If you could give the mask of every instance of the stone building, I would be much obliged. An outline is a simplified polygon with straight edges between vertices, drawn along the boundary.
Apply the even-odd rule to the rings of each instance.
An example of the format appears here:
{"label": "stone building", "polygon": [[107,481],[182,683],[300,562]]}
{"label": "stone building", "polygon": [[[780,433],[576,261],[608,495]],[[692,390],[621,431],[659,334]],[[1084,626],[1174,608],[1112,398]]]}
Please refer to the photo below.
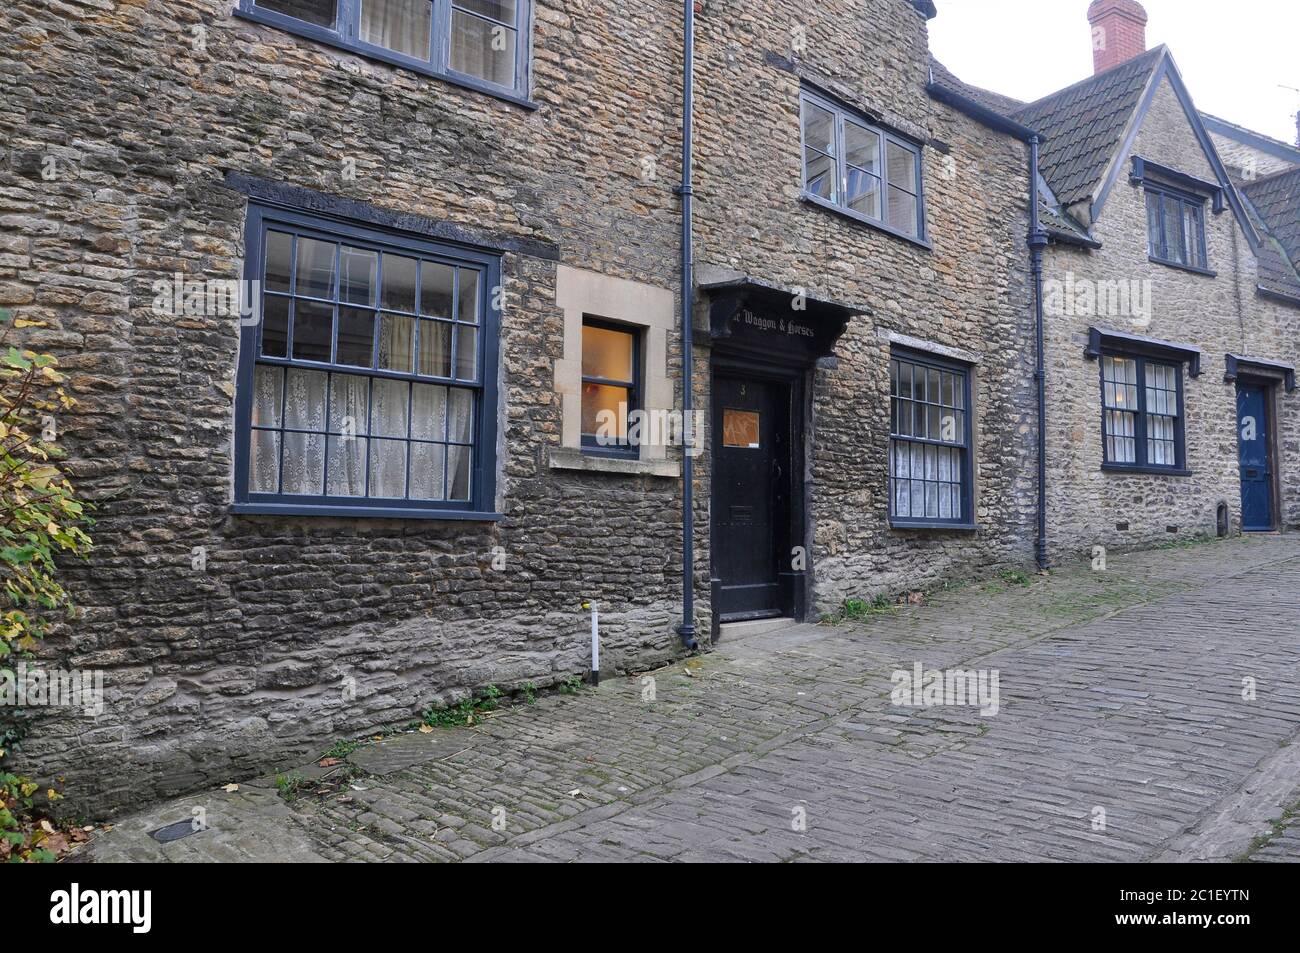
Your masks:
{"label": "stone building", "polygon": [[[605,670],[642,670],[683,652],[683,471],[691,463],[696,637],[702,644],[770,618],[814,619],[844,603],[1034,564],[1037,510],[1035,287],[1027,242],[1035,207],[1047,232],[1047,280],[1152,280],[1150,326],[1048,313],[1048,532],[1053,554],[1213,531],[1219,500],[1240,511],[1233,391],[1223,361],[1269,386],[1277,520],[1300,520],[1288,469],[1298,448],[1283,367],[1294,360],[1295,312],[1286,299],[1295,259],[1279,251],[1264,275],[1265,217],[1289,215],[1275,189],[1249,207],[1228,180],[1165,50],[1143,53],[1037,105],[965,86],[928,55],[929,0],[703,0],[695,4],[692,280],[683,302],[683,4],[572,0],[151,0],[129,5],[21,0],[7,8],[0,52],[8,81],[0,114],[0,305],[41,323],[28,342],[59,354],[80,404],[59,424],[75,485],[97,505],[94,555],[66,570],[83,615],[49,642],[52,661],[107,673],[103,716],[44,718],[21,751],[26,770],[66,776],[70,796],[99,810],[243,777],[486,687],[548,686],[589,669],[587,602],[599,606]],[[1178,403],[1169,472],[1103,468],[1102,372],[1122,345],[1149,359]],[[1166,186],[1190,207],[1203,195],[1206,263],[1174,269],[1145,255],[1145,191]],[[1113,117],[1112,137],[1082,161],[1073,150],[1094,121],[1079,99]],[[691,314],[695,419],[685,411],[684,313]],[[1042,177],[1031,184],[1030,141],[1043,132]]]}
{"label": "stone building", "polygon": [[1048,531],[1051,553],[1062,554],[1234,531],[1270,531],[1297,526],[1297,468],[1300,464],[1300,396],[1294,394],[1300,283],[1294,263],[1252,204],[1252,189],[1231,177],[1167,47],[1146,51],[1144,10],[1132,0],[1096,0],[1090,8],[1098,72],[1092,77],[1010,114],[1044,135],[1040,186],[1058,225],[1046,262]]}
{"label": "stone building", "polygon": [[[97,505],[94,556],[66,569],[84,614],[49,644],[63,664],[106,671],[106,712],[97,719],[46,718],[21,752],[28,771],[64,774],[74,801],[93,792],[96,809],[226,781],[482,688],[551,684],[590,667],[584,599],[600,606],[606,669],[646,668],[681,651],[683,454],[671,416],[680,412],[682,5],[583,0],[195,0],[117,5],[23,1],[9,7],[0,52],[7,76],[0,153],[0,304],[42,323],[28,341],[59,354],[80,404],[60,425],[76,486]],[[696,624],[705,643],[727,618],[813,617],[842,603],[1030,562],[1031,366],[1021,342],[1033,327],[1024,251],[1029,185],[1024,141],[931,94],[926,1],[700,3],[695,33],[695,396],[704,424],[694,443]],[[636,439],[632,410],[668,422],[655,439]]]}
{"label": "stone building", "polygon": [[1300,345],[1300,240],[1300,151],[1197,111],[1167,47],[1146,50],[1146,11],[1134,0],[1094,0],[1089,9],[1095,75],[1031,104],[968,88],[966,94],[1042,135],[1039,186],[1044,226],[1050,239],[1044,262],[1047,540],[1050,557],[1206,535],[1296,528],[1300,448],[1300,397],[1294,394],[1294,367]]}

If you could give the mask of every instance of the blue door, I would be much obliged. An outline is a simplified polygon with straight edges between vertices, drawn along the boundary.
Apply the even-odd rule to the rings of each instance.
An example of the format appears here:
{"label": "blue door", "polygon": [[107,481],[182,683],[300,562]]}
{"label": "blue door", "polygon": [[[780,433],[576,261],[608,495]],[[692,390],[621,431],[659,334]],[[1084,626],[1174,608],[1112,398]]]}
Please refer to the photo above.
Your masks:
{"label": "blue door", "polygon": [[1240,475],[1242,503],[1242,527],[1244,531],[1266,532],[1274,529],[1272,497],[1272,461],[1268,407],[1269,388],[1258,384],[1239,382],[1237,390]]}

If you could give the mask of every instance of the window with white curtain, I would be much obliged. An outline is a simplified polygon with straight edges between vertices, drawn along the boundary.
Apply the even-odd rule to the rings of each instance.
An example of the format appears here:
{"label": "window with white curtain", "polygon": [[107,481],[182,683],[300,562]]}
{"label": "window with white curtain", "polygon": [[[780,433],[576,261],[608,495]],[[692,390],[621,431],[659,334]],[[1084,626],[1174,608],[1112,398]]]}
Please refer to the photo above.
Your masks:
{"label": "window with white curtain", "polygon": [[1181,366],[1136,355],[1108,354],[1101,357],[1104,462],[1107,467],[1152,470],[1175,470],[1184,466]]}
{"label": "window with white curtain", "polygon": [[240,0],[242,14],[317,39],[406,66],[492,88],[527,95],[529,0]]}
{"label": "window with white curtain", "polygon": [[260,311],[249,377],[241,383],[249,387],[245,500],[431,509],[490,507],[491,500],[475,500],[485,462],[478,459],[484,398],[487,271],[483,260],[423,241],[406,243],[367,230],[341,232],[298,215],[283,220],[259,218],[254,255]]}

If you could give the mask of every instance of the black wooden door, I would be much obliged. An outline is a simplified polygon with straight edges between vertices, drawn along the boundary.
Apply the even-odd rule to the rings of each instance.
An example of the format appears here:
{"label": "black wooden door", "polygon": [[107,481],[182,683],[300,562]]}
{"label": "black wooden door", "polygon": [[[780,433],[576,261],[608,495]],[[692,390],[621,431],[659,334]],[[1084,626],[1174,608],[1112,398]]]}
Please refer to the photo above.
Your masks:
{"label": "black wooden door", "polygon": [[716,610],[723,619],[757,618],[787,614],[779,575],[789,533],[791,458],[789,425],[790,385],[777,381],[717,375],[713,383],[713,567],[720,584]]}

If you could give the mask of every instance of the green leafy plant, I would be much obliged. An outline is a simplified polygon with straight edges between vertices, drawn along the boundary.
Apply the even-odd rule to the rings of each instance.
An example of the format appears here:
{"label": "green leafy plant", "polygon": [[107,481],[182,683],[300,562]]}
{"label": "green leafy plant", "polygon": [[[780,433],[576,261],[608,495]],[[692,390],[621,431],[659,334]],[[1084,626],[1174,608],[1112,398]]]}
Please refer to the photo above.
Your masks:
{"label": "green leafy plant", "polygon": [[355,740],[337,740],[321,755],[321,759],[333,758],[342,760],[346,758],[354,751],[361,747],[363,742]]}
{"label": "green leafy plant", "polygon": [[469,726],[475,724],[483,714],[494,711],[498,708],[503,693],[496,685],[490,685],[478,693],[462,700],[454,706],[444,707],[431,707],[422,714],[422,723],[431,727],[450,727]]}
{"label": "green leafy plant", "polygon": [[300,774],[294,772],[287,774],[277,775],[275,783],[280,796],[287,802],[291,802],[297,798],[299,790],[306,783]]}
{"label": "green leafy plant", "polygon": [[[0,676],[14,681],[16,661],[31,657],[57,612],[71,613],[71,600],[56,575],[56,557],[61,554],[85,556],[92,546],[86,531],[92,522],[57,463],[65,455],[57,445],[57,415],[75,405],[63,388],[64,378],[54,357],[12,344],[13,331],[40,324],[0,312],[0,487],[0,582],[4,593],[0,605]],[[56,833],[48,821],[38,823],[31,815],[42,785],[2,769],[10,751],[22,740],[26,725],[22,713],[12,706],[0,706],[0,861],[38,861],[54,859],[53,852],[43,845]],[[48,785],[42,794],[47,803],[60,796]]]}
{"label": "green leafy plant", "polygon": [[570,675],[558,684],[558,690],[561,694],[570,695],[576,694],[583,688],[584,684],[581,676],[575,675]]}
{"label": "green leafy plant", "polygon": [[884,613],[892,611],[895,607],[885,595],[881,594],[869,601],[859,598],[846,598],[839,611],[826,617],[826,621],[836,624],[865,621]]}

